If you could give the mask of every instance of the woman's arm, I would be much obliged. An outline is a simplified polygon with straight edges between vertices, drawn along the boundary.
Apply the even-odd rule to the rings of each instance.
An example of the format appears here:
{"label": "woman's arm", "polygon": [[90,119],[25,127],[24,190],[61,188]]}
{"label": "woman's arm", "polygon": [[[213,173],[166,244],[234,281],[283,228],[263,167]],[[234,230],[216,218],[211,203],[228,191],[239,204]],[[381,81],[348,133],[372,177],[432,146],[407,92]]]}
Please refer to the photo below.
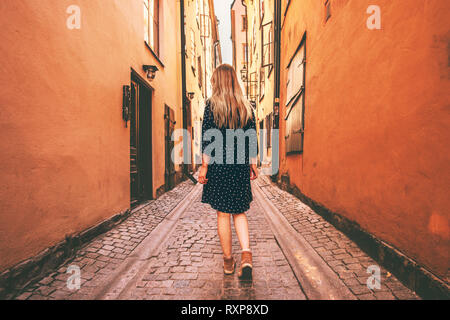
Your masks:
{"label": "woman's arm", "polygon": [[254,180],[258,177],[258,173],[257,168],[256,159],[254,164],[251,160],[250,167],[250,180]]}
{"label": "woman's arm", "polygon": [[202,127],[202,143],[201,147],[202,155],[202,164],[199,171],[198,181],[202,184],[205,184],[209,181],[206,177],[210,158],[208,155],[204,153],[207,143],[204,138],[205,132],[211,128],[212,126],[209,107],[209,101],[207,101],[204,112]]}
{"label": "woman's arm", "polygon": [[[259,150],[258,141],[256,141],[256,155],[255,157],[251,157],[249,158],[250,166],[250,178],[251,180],[255,180],[258,176],[257,165],[257,161]],[[254,130],[256,134],[256,118],[254,113],[252,109],[252,122],[250,126],[250,128]]]}
{"label": "woman's arm", "polygon": [[206,166],[207,167],[209,163],[210,159],[210,157],[208,155],[203,153],[202,156],[202,166]]}
{"label": "woman's arm", "polygon": [[203,165],[200,167],[198,179],[199,183],[204,184],[205,184],[209,181],[208,180],[206,177],[208,169],[207,165],[205,166]]}

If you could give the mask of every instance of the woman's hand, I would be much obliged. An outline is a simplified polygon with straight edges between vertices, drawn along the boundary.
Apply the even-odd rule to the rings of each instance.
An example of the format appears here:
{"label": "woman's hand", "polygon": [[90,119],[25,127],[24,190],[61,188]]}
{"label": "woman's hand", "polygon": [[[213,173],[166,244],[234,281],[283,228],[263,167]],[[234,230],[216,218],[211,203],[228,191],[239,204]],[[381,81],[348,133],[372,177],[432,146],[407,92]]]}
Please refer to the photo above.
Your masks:
{"label": "woman's hand", "polygon": [[198,179],[199,183],[204,184],[205,184],[209,181],[208,180],[206,177],[208,169],[208,166],[206,165],[202,165],[200,168]]}
{"label": "woman's hand", "polygon": [[257,179],[258,175],[257,168],[256,164],[251,164],[250,167],[250,180],[254,180]]}

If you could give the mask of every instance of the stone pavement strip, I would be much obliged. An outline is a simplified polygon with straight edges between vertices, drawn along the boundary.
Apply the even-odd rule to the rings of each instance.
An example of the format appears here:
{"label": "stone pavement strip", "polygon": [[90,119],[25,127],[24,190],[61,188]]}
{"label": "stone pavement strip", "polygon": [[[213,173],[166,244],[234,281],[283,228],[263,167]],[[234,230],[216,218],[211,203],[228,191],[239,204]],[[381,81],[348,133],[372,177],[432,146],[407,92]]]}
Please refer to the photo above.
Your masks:
{"label": "stone pavement strip", "polygon": [[352,241],[310,208],[293,195],[279,188],[274,184],[270,180],[267,176],[260,176],[256,182],[270,202],[280,211],[293,227],[315,250],[351,291],[357,299],[366,300],[372,300],[377,299],[382,300],[407,299],[409,300],[420,299],[415,293],[406,287],[394,276],[385,269],[380,266],[381,280],[381,289],[369,289],[367,285],[367,279],[372,275],[367,272],[368,266],[378,266],[376,262],[365,253]]}
{"label": "stone pavement strip", "polygon": [[[190,192],[194,186],[192,182],[188,180],[181,183],[175,188],[156,199],[135,208],[128,219],[113,229],[97,237],[78,251],[75,257],[37,283],[31,285],[15,298],[21,300],[28,299],[32,300],[53,299],[88,299],[97,287],[105,285],[104,280],[120,265],[125,262],[138,246]],[[70,276],[67,272],[69,266],[78,266],[81,270],[81,285],[79,290],[74,291],[67,289],[67,281]]]}
{"label": "stone pavement strip", "polygon": [[[222,267],[223,262],[221,246],[217,234],[216,215],[214,210],[208,205],[200,202],[201,192],[196,197],[194,204],[188,208],[178,223],[175,231],[159,253],[150,258],[146,271],[131,289],[120,297],[120,299],[192,299],[196,300],[227,299],[252,299],[291,300],[306,299],[286,259],[278,245],[256,201],[252,203],[248,215],[251,242],[254,258],[254,281],[240,281],[236,273],[232,275],[224,275]],[[238,253],[240,249],[237,237],[233,236],[233,250],[239,266],[240,258]]]}
{"label": "stone pavement strip", "polygon": [[[224,275],[222,269],[222,254],[217,232],[215,211],[208,205],[200,202],[201,193],[192,194],[196,189],[190,181],[185,181],[171,191],[135,210],[125,222],[103,235],[99,236],[79,251],[76,257],[45,278],[25,289],[16,299],[148,299],[188,299],[199,300],[222,299],[265,299],[302,300],[306,297],[293,271],[278,244],[263,214],[258,201],[253,201],[248,214],[251,242],[254,258],[254,281],[240,281],[236,275]],[[369,290],[366,285],[367,276],[366,267],[375,263],[352,242],[296,198],[273,185],[266,177],[260,177],[256,182],[270,200],[327,263],[358,299],[414,299],[418,297],[382,268],[382,290]],[[132,279],[123,277],[124,284],[118,293],[109,290],[111,275],[115,273],[120,278],[121,272],[139,253],[154,233],[154,229],[169,222],[165,218],[190,194],[196,197],[183,212],[166,239],[153,254],[140,263]],[[67,289],[67,281],[71,275],[65,272],[71,264],[81,267],[81,285],[79,290]],[[233,249],[239,265],[239,245],[235,232],[233,238]],[[105,293],[99,297],[96,293],[104,287]]]}
{"label": "stone pavement strip", "polygon": [[[120,293],[106,292],[101,299],[192,299],[196,300],[221,299],[306,299],[287,261],[277,243],[256,201],[252,203],[248,214],[251,242],[254,255],[254,281],[240,281],[236,275],[224,275],[222,269],[222,254],[217,232],[215,211],[208,205],[200,203],[201,193],[198,193],[195,199],[176,224],[176,228],[157,253],[148,260],[144,267],[144,274],[141,269],[142,278],[136,279],[131,287]],[[56,271],[25,290],[17,299],[93,299],[100,288],[108,286],[111,275],[135,255],[138,245],[142,243],[169,213],[193,188],[192,182],[186,181],[168,193],[133,212],[129,219],[114,229],[98,237],[78,252],[77,256]],[[68,290],[66,283],[71,275],[66,273],[68,266],[77,265],[81,268],[81,285],[79,290]],[[233,239],[233,249],[239,264],[239,244],[235,233]]]}

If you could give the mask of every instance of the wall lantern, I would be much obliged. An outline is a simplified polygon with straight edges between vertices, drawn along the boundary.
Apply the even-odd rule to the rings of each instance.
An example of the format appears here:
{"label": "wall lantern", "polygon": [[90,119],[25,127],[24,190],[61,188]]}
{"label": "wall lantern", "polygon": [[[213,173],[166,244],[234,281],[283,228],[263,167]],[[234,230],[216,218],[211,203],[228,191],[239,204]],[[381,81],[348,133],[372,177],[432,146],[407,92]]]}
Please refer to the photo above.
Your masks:
{"label": "wall lantern", "polygon": [[191,100],[193,100],[195,95],[195,92],[188,92],[188,98]]}
{"label": "wall lantern", "polygon": [[245,82],[247,81],[247,67],[248,66],[244,65],[243,69],[240,70],[241,76],[242,81]]}
{"label": "wall lantern", "polygon": [[154,65],[143,65],[143,69],[146,73],[147,71],[147,78],[151,81],[155,79],[156,75],[156,71],[160,70]]}

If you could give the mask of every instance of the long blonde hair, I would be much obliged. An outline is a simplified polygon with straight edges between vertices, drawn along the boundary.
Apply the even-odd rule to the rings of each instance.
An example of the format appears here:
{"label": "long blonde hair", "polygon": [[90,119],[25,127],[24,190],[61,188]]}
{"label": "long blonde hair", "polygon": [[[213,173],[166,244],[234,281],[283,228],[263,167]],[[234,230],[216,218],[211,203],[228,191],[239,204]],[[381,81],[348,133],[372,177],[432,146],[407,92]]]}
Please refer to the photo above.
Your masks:
{"label": "long blonde hair", "polygon": [[249,102],[243,95],[243,93],[238,81],[234,68],[228,64],[222,64],[214,70],[211,80],[212,86],[212,94],[210,101],[211,110],[214,116],[214,120],[218,128],[227,127],[231,129],[243,128],[252,117],[252,108]]}

